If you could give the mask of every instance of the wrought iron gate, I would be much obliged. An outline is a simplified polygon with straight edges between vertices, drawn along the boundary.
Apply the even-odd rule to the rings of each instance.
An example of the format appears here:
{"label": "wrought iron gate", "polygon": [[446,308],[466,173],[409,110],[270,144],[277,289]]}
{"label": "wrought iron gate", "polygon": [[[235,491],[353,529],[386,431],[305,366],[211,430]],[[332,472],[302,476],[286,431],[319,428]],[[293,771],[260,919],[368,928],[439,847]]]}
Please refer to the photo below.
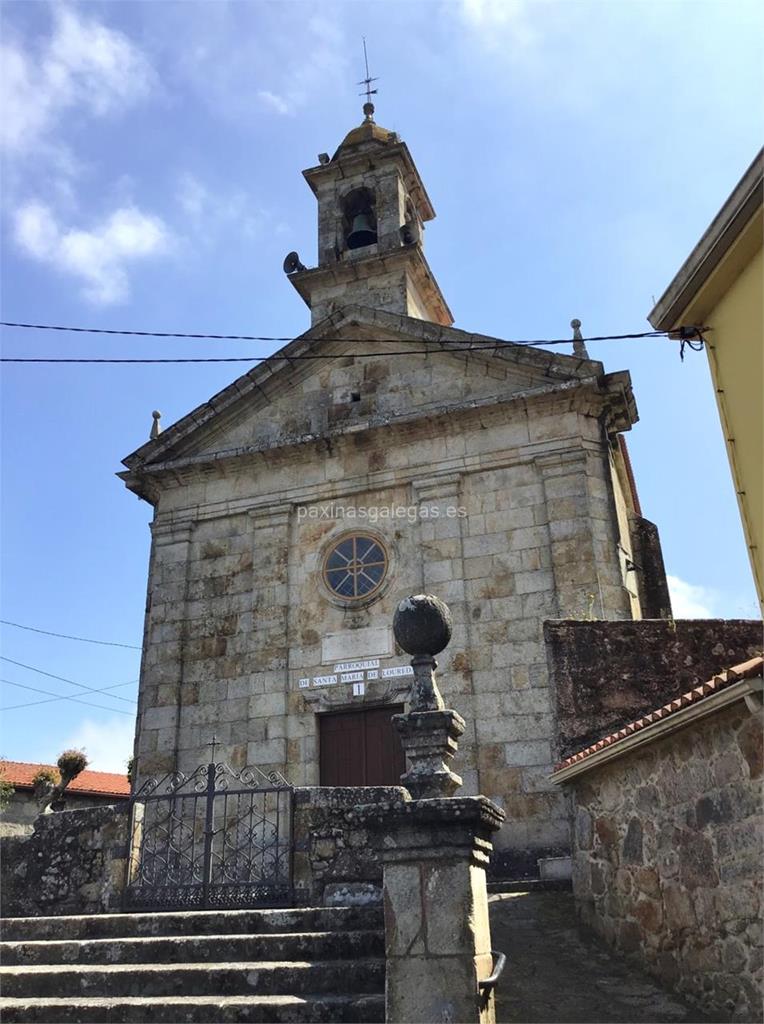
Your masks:
{"label": "wrought iron gate", "polygon": [[289,904],[292,892],[293,787],[277,772],[266,775],[255,767],[247,767],[238,772],[214,759],[187,776],[178,772],[146,782],[133,798],[128,881],[125,892],[125,910],[207,909]]}

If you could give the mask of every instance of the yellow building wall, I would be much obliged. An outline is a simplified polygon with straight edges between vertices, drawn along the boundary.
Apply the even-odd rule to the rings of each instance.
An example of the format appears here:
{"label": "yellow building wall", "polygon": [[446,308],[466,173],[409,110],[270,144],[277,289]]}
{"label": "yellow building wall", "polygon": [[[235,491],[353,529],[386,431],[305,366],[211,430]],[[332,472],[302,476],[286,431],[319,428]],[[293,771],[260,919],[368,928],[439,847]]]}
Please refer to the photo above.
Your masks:
{"label": "yellow building wall", "polygon": [[762,396],[764,388],[764,262],[760,244],[758,250],[706,315],[705,324],[712,329],[706,336],[709,362],[737,496],[760,604],[764,611],[764,416],[762,410]]}

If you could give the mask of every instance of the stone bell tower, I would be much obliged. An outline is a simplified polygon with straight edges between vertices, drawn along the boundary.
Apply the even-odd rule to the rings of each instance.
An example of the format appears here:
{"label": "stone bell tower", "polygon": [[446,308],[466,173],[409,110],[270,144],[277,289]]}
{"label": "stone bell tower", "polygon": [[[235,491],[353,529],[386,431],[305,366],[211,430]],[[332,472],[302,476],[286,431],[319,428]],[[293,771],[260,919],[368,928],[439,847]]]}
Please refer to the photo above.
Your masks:
{"label": "stone bell tower", "polygon": [[331,159],[326,153],[319,156],[319,164],[302,172],[318,201],[318,267],[305,268],[294,253],[287,257],[284,268],[297,291],[311,309],[313,325],[332,313],[338,306],[351,304],[406,315],[450,327],[454,320],[423,254],[424,224],[436,215],[406,144],[396,134],[375,124],[373,103],[365,103],[363,123],[349,132]]}

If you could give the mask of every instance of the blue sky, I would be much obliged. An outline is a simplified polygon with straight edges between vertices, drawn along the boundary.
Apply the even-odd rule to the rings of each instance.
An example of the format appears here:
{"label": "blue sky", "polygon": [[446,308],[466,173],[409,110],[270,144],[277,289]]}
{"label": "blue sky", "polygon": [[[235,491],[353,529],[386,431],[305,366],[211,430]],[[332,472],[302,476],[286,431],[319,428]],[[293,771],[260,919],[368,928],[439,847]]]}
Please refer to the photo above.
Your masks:
{"label": "blue sky", "polygon": [[[295,248],[308,265],[315,259],[316,204],[300,173],[361,120],[362,34],[367,36],[372,72],[380,77],[376,120],[407,140],[439,216],[426,230],[426,253],[459,326],[504,338],[567,336],[571,317],[581,318],[586,335],[647,330],[646,315],[760,146],[762,80],[759,5],[728,2],[433,2],[422,3],[3,3],[3,319],[114,328],[293,336],[308,328],[308,312],[281,273],[283,255]],[[5,366],[3,377],[2,618],[51,631],[141,645],[151,511],[114,478],[121,459],[148,438],[152,409],[160,408],[166,426],[234,378],[235,366]],[[704,355],[689,354],[682,364],[673,343],[649,340],[591,345],[608,370],[630,369],[642,420],[628,437],[644,512],[659,524],[678,615],[755,616],[756,602]],[[2,679],[99,703],[106,711],[64,700],[5,712],[0,753],[15,760],[50,761],[67,745],[85,745],[95,768],[121,770],[131,746],[139,651],[98,646],[2,627],[3,656],[95,688],[131,683],[100,697],[3,660]],[[266,355],[271,345],[40,334],[4,329],[3,354],[93,356]],[[0,688],[2,708],[47,698],[4,681]]]}

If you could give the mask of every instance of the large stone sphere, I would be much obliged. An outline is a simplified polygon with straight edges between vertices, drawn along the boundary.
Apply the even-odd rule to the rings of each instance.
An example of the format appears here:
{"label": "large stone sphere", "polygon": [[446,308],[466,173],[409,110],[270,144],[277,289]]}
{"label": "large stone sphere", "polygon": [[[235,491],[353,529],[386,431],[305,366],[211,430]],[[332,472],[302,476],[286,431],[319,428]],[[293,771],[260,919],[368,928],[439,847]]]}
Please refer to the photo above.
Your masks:
{"label": "large stone sphere", "polygon": [[396,641],[402,649],[412,655],[419,656],[426,655],[433,656],[443,650],[449,644],[452,634],[452,617],[448,606],[438,598],[432,595],[419,594],[405,598],[397,606],[393,622],[393,628]]}

